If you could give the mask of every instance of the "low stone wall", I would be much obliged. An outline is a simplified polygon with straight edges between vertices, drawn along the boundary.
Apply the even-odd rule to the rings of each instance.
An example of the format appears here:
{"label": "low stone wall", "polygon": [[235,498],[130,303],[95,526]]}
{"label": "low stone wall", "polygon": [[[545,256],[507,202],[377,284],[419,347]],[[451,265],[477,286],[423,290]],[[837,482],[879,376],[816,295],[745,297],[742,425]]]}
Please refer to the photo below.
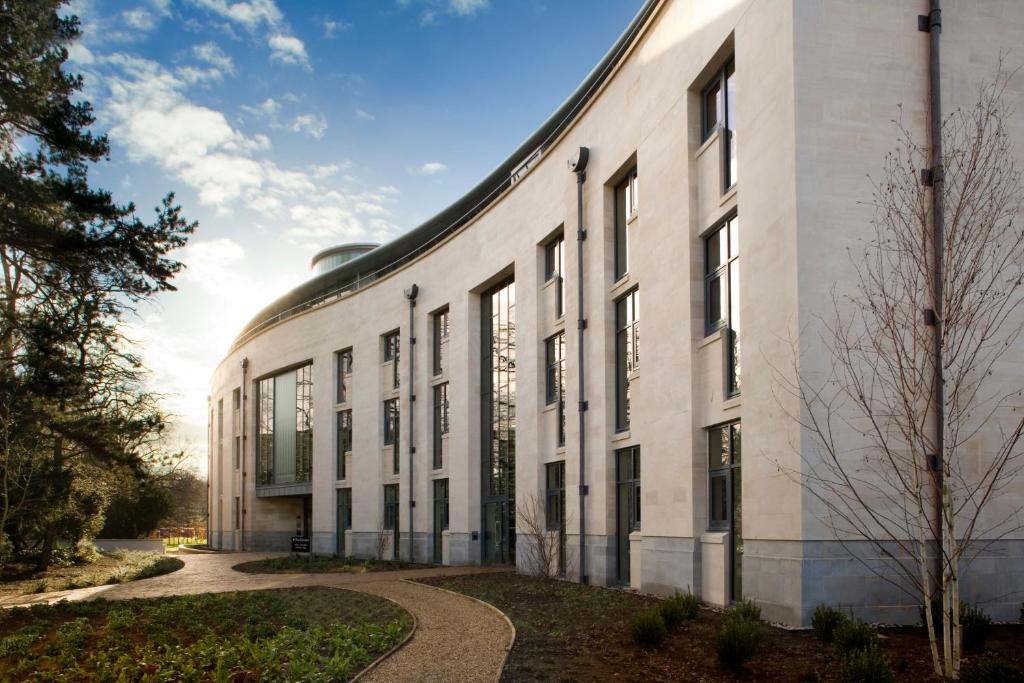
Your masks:
{"label": "low stone wall", "polygon": [[119,550],[154,552],[162,554],[166,551],[162,540],[158,539],[95,539],[91,542],[99,551],[109,552]]}

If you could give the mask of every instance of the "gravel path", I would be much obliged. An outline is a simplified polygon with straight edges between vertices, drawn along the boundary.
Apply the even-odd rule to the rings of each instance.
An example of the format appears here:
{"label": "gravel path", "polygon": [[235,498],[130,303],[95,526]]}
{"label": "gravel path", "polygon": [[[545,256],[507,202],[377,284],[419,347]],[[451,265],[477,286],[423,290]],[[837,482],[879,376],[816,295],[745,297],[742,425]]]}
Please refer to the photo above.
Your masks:
{"label": "gravel path", "polygon": [[417,629],[411,640],[399,651],[361,678],[359,682],[376,683],[407,681],[438,682],[494,683],[499,678],[507,652],[512,646],[513,630],[502,614],[495,609],[469,598],[436,588],[406,581],[390,582],[363,584],[357,589],[394,600],[414,614],[418,622]]}
{"label": "gravel path", "polygon": [[310,586],[336,586],[389,598],[411,612],[417,618],[417,629],[410,641],[359,681],[456,681],[460,682],[497,681],[514,636],[510,623],[496,609],[467,597],[409,581],[413,579],[483,572],[480,567],[435,567],[357,574],[326,573],[314,574],[246,574],[231,569],[235,564],[281,555],[270,553],[219,553],[180,556],[186,566],[171,574],[123,584],[0,599],[0,607],[102,598],[112,600],[216,592]]}

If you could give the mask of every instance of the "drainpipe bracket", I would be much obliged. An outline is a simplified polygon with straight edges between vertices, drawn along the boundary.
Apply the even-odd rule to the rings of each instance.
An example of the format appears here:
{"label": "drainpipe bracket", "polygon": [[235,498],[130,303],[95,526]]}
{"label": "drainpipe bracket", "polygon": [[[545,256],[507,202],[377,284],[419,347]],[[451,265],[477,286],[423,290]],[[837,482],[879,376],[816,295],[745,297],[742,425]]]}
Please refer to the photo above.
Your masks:
{"label": "drainpipe bracket", "polygon": [[580,241],[585,241],[587,237],[587,231],[586,229],[582,229],[577,231],[577,239]]}
{"label": "drainpipe bracket", "polygon": [[590,495],[589,494],[589,485],[583,484],[582,483],[579,487],[579,495],[584,496]]}
{"label": "drainpipe bracket", "polygon": [[583,318],[579,318],[581,319],[578,319],[578,328],[579,330],[583,330],[587,329],[587,319]]}
{"label": "drainpipe bracket", "polygon": [[927,15],[918,15],[918,30],[924,32],[931,32],[934,28],[941,32],[941,9],[934,9]]}

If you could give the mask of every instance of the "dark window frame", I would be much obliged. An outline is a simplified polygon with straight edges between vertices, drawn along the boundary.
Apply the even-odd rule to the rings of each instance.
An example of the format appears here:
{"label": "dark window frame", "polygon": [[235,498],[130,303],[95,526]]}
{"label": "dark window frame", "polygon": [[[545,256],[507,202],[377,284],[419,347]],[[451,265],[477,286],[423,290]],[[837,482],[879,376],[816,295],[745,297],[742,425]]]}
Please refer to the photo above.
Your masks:
{"label": "dark window frame", "polygon": [[563,460],[545,464],[545,527],[547,531],[559,531],[564,530],[565,516],[565,461]]}
{"label": "dark window frame", "polygon": [[350,389],[349,382],[351,382],[353,362],[353,349],[349,347],[336,352],[336,403],[340,404],[344,404],[350,401],[349,393]]}
{"label": "dark window frame", "polygon": [[401,353],[401,338],[400,331],[397,330],[383,335],[383,364],[392,363],[392,372],[393,388],[396,389],[400,388],[400,378],[399,369]]}
{"label": "dark window frame", "polygon": [[[441,531],[449,530],[449,503],[450,487],[448,478],[442,478],[433,480],[432,492],[433,502],[436,510],[440,511],[441,517]],[[443,492],[443,496],[438,495]]]}
{"label": "dark window frame", "polygon": [[[708,466],[708,529],[716,531],[730,531],[732,522],[732,513],[734,476],[740,476],[742,461],[742,433],[740,420],[711,426],[706,429]],[[714,482],[717,478],[723,482],[724,499],[720,501],[720,507],[726,512],[722,517],[716,514],[716,494]],[[722,432],[727,435],[727,443],[723,452],[721,437]],[[712,460],[712,453],[718,454],[717,460]],[[719,441],[714,442],[717,434]],[[724,453],[726,462],[722,462]]]}
{"label": "dark window frame", "polygon": [[[399,484],[385,484],[383,487],[383,530],[395,532],[396,536],[398,532],[399,514]],[[392,548],[397,547],[397,538],[392,540]]]}
{"label": "dark window frame", "polygon": [[565,246],[564,233],[560,233],[545,245],[545,282],[555,281],[555,314],[556,320],[565,316],[565,281],[564,277],[565,263]]}
{"label": "dark window frame", "polygon": [[397,397],[383,400],[383,441],[385,446],[391,446],[393,453],[393,471],[395,474],[399,473],[400,467],[399,449],[400,437],[400,399]]}
{"label": "dark window frame", "polygon": [[[617,489],[621,492],[624,487],[628,489],[628,504],[629,508],[628,525],[628,532],[640,531],[642,522],[641,487],[641,455],[640,446],[630,446],[615,451],[616,481]],[[617,501],[617,505],[621,504],[621,496]]]}
{"label": "dark window frame", "polygon": [[[702,143],[706,141],[717,129],[721,130],[722,141],[727,153],[722,155],[723,166],[722,171],[723,192],[729,191],[736,183],[738,174],[732,169],[732,163],[736,153],[735,140],[735,93],[730,97],[729,85],[735,86],[735,58],[731,55],[708,82],[701,92]],[[715,91],[715,111],[713,115],[709,112],[708,96]]]}
{"label": "dark window frame", "polygon": [[353,427],[352,420],[352,409],[347,409],[336,412],[336,454],[337,458],[336,467],[336,473],[337,479],[346,479],[346,454],[352,452]]}
{"label": "dark window frame", "polygon": [[628,431],[630,424],[630,398],[629,377],[639,366],[639,286],[635,286],[615,300],[615,404],[616,408],[615,417],[616,432]]}
{"label": "dark window frame", "polygon": [[[738,298],[741,285],[739,277],[740,240],[738,214],[733,212],[721,221],[703,238],[704,252],[704,303],[705,335],[709,336],[722,329],[726,345],[725,356],[726,363],[725,378],[726,397],[732,398],[740,394],[741,387],[740,370],[740,319]],[[712,289],[717,284],[720,316],[712,319]],[[717,240],[720,255],[717,264],[712,264],[712,244]]]}
{"label": "dark window frame", "polygon": [[433,453],[432,466],[435,470],[443,467],[443,437],[449,433],[450,425],[449,399],[448,394],[449,382],[443,382],[433,386],[432,390],[433,412]]}
{"label": "dark window frame", "polygon": [[450,310],[447,306],[433,314],[432,319],[433,345],[432,353],[433,373],[435,377],[442,375],[445,371],[445,365],[447,360],[450,335]]}
{"label": "dark window frame", "polygon": [[337,522],[341,538],[339,538],[339,554],[343,554],[344,549],[343,532],[352,529],[352,487],[337,488],[336,503],[338,517]]}
{"label": "dark window frame", "polygon": [[557,435],[556,442],[558,447],[565,446],[565,385],[566,377],[565,334],[563,330],[545,340],[545,405],[557,404]]}
{"label": "dark window frame", "polygon": [[614,187],[614,234],[613,245],[614,267],[613,280],[617,282],[629,275],[629,235],[628,225],[638,213],[638,168],[635,164]]}

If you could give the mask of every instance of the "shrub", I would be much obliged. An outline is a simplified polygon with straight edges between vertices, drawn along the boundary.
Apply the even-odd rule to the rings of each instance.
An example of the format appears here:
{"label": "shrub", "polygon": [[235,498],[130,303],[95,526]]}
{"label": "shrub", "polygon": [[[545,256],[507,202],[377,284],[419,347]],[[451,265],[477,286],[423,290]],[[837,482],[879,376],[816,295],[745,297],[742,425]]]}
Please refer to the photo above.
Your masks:
{"label": "shrub", "polygon": [[675,593],[672,597],[666,599],[659,604],[659,610],[667,629],[672,630],[678,627],[684,620],[693,619],[696,615],[699,603],[698,599],[688,592],[684,594]]}
{"label": "shrub", "polygon": [[761,620],[761,609],[753,600],[745,599],[730,609],[730,614],[741,616],[742,618],[758,622]]}
{"label": "shrub", "polygon": [[872,627],[859,620],[847,619],[836,627],[833,633],[833,641],[837,651],[841,656],[845,657],[859,651],[863,651],[877,647],[877,633]]}
{"label": "shrub", "polygon": [[836,628],[849,619],[839,609],[823,604],[816,607],[812,615],[812,627],[817,637],[824,642],[832,642]]}
{"label": "shrub", "polygon": [[990,631],[991,623],[991,618],[979,608],[973,607],[961,602],[960,620],[962,631],[962,640],[964,649],[972,651],[982,651]]}
{"label": "shrub", "polygon": [[1024,683],[1024,672],[1005,661],[995,657],[984,657],[964,662],[961,671],[961,682],[966,683]]}
{"label": "shrub", "polygon": [[716,650],[721,663],[732,668],[738,668],[753,658],[762,637],[761,625],[759,621],[747,617],[744,613],[734,609],[729,614],[725,623],[718,632],[716,640]]}
{"label": "shrub", "polygon": [[655,607],[643,610],[634,617],[630,626],[633,639],[641,646],[650,647],[660,647],[667,635],[667,630],[665,622],[659,609]]}
{"label": "shrub", "polygon": [[841,666],[841,678],[847,683],[895,683],[895,677],[886,660],[877,647],[872,646],[866,649],[851,652],[843,658]]}

